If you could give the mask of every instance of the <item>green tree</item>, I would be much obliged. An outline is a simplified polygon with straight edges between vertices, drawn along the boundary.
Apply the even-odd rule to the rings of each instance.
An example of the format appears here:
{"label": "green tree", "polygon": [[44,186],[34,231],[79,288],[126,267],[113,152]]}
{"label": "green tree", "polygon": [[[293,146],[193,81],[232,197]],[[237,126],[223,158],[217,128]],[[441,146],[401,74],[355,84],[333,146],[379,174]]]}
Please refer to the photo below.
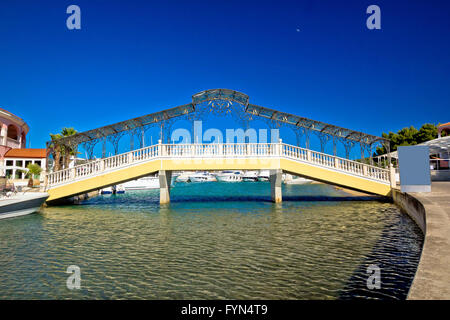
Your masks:
{"label": "green tree", "polygon": [[30,163],[27,167],[28,171],[27,174],[28,178],[29,176],[28,187],[33,187],[33,178],[34,178],[40,175],[42,171],[42,169],[39,165]]}
{"label": "green tree", "polygon": [[422,125],[417,135],[417,143],[421,143],[438,138],[437,128],[438,127],[433,124],[431,124],[427,123],[427,124]]}
{"label": "green tree", "polygon": [[50,134],[51,139],[51,143],[49,147],[50,147],[51,151],[54,161],[54,166],[52,170],[57,171],[61,169],[61,159],[62,155],[64,152],[64,146],[60,145],[58,141],[62,138],[62,135],[58,133],[59,134]]}
{"label": "green tree", "polygon": [[[407,146],[416,145],[427,141],[432,140],[437,138],[437,126],[433,124],[425,123],[418,131],[414,126],[406,127],[400,130],[396,133],[390,132],[387,134],[382,132],[382,137],[390,140],[390,152],[396,151],[399,146]],[[378,147],[376,151],[376,155],[386,154],[388,152],[384,146],[382,147]]]}
{"label": "green tree", "polygon": [[[71,156],[76,156],[78,153],[78,151],[74,148],[69,147],[65,146],[64,151],[64,167],[67,168],[69,167],[70,160]],[[64,137],[66,137],[74,135],[78,133],[75,129],[71,127],[69,128],[66,127],[62,129],[61,134]]]}
{"label": "green tree", "polygon": [[70,128],[64,127],[60,133],[54,134],[50,134],[51,140],[51,144],[50,146],[54,160],[54,171],[57,171],[61,169],[61,159],[63,159],[63,166],[67,169],[70,162],[70,156],[78,154],[77,150],[62,144],[58,141],[61,139],[75,134],[78,132],[74,128],[70,127]]}

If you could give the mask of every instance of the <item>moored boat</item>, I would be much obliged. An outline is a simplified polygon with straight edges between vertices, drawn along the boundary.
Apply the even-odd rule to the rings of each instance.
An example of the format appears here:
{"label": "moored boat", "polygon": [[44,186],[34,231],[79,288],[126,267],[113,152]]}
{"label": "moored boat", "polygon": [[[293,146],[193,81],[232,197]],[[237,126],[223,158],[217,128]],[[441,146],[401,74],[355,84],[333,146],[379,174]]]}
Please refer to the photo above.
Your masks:
{"label": "moored boat", "polygon": [[46,192],[19,192],[17,193],[9,192],[0,197],[0,219],[7,218],[16,217],[25,215],[33,213],[39,210],[42,205],[50,195]]}
{"label": "moored boat", "polygon": [[309,184],[313,182],[312,180],[301,177],[290,175],[292,174],[283,174],[283,183],[288,184]]}
{"label": "moored boat", "polygon": [[181,174],[183,175],[178,175],[180,176],[176,177],[175,182],[190,182],[190,178],[189,175],[185,174]]}
{"label": "moored boat", "polygon": [[206,182],[217,181],[215,176],[212,174],[208,172],[199,172],[189,176],[189,180],[192,182]]}
{"label": "moored boat", "polygon": [[269,170],[261,170],[258,175],[258,181],[269,181],[270,179],[270,174]]}
{"label": "moored boat", "polygon": [[255,171],[246,171],[242,176],[242,181],[247,182],[257,182],[258,180],[258,173]]}
{"label": "moored boat", "polygon": [[116,191],[115,189],[116,194],[124,194],[125,192],[125,186],[124,188],[123,184],[118,185],[114,186],[116,187]]}
{"label": "moored boat", "polygon": [[113,188],[111,187],[108,187],[101,189],[100,194],[104,195],[107,194],[113,194]]}
{"label": "moored boat", "polygon": [[218,181],[225,182],[237,182],[242,181],[242,173],[239,171],[230,171],[226,170],[216,174],[216,178]]}
{"label": "moored boat", "polygon": [[160,187],[159,182],[159,177],[157,176],[146,176],[148,177],[143,177],[139,179],[130,181],[123,183],[123,188],[124,186],[125,191],[137,190],[141,190],[156,189]]}

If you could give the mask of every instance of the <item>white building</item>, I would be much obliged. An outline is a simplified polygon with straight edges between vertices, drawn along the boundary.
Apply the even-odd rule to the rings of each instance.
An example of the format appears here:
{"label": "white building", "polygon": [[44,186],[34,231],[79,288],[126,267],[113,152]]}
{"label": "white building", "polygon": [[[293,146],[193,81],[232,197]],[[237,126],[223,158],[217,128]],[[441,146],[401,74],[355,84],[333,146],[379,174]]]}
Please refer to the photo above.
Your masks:
{"label": "white building", "polygon": [[46,149],[26,149],[26,136],[29,131],[29,127],[25,121],[19,117],[5,110],[0,108],[0,175],[10,179],[25,179],[25,175],[21,170],[26,168],[29,163],[39,164],[44,171],[46,167]]}
{"label": "white building", "polygon": [[10,149],[4,156],[5,177],[12,179],[26,179],[26,174],[22,171],[30,164],[38,164],[44,170],[46,167],[46,149],[27,149]]}

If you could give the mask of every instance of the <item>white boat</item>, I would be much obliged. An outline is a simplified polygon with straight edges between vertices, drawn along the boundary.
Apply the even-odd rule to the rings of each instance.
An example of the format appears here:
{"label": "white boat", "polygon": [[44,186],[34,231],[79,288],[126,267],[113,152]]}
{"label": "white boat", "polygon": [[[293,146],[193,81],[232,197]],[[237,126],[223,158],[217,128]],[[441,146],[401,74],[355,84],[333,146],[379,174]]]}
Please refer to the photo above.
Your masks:
{"label": "white boat", "polygon": [[143,177],[139,179],[130,181],[123,183],[123,186],[126,191],[135,190],[141,190],[156,189],[160,187],[159,182],[159,177],[155,176],[146,176],[148,177]]}
{"label": "white boat", "polygon": [[258,175],[258,181],[269,181],[270,179],[270,174],[269,170],[261,170]]}
{"label": "white boat", "polygon": [[313,182],[312,180],[296,176],[289,174],[283,174],[282,179],[283,183],[288,184],[309,184]]}
{"label": "white boat", "polygon": [[206,182],[217,181],[215,176],[212,174],[208,172],[199,172],[192,174],[189,176],[189,180],[192,182]]}
{"label": "white boat", "polygon": [[183,174],[179,175],[178,177],[176,177],[175,181],[178,182],[190,182],[190,180],[188,179],[190,179],[189,175],[185,174]]}
{"label": "white boat", "polygon": [[254,182],[258,181],[258,172],[254,171],[246,171],[242,176],[242,181],[247,182]]}
{"label": "white boat", "polygon": [[172,172],[171,181],[171,185],[172,185],[176,182],[177,182],[178,177],[182,174],[179,172]]}
{"label": "white boat", "polygon": [[216,173],[216,177],[217,181],[226,182],[237,182],[242,181],[242,172],[238,171],[223,171],[217,174]]}
{"label": "white boat", "polygon": [[25,215],[30,214],[39,210],[42,205],[46,200],[49,196],[49,194],[45,192],[20,192],[16,193],[8,192],[0,197],[0,219],[21,216]]}
{"label": "white boat", "polygon": [[106,194],[113,194],[113,188],[111,187],[108,187],[101,189],[100,193],[103,195]]}
{"label": "white boat", "polygon": [[121,194],[125,193],[125,189],[123,185],[121,183],[120,185],[116,185],[114,186],[108,187],[101,189],[100,194],[104,195],[107,194]]}
{"label": "white boat", "polygon": [[117,194],[124,194],[125,192],[125,188],[123,184],[119,184],[121,185],[116,185],[115,192]]}

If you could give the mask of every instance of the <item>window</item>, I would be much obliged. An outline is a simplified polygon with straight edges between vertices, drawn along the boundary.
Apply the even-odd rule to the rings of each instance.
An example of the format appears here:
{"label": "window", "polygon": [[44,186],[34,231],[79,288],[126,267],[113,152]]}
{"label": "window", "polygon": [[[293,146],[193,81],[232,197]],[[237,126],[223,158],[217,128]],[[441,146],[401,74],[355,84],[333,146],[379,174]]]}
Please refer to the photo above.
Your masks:
{"label": "window", "polygon": [[15,177],[13,178],[18,179],[22,179],[22,174],[21,170],[16,170],[15,173]]}
{"label": "window", "polygon": [[16,166],[21,167],[23,167],[23,161],[21,160],[16,160]]}
{"label": "window", "polygon": [[41,161],[39,160],[34,162],[36,163],[35,164],[39,165],[41,168]]}
{"label": "window", "polygon": [[6,166],[13,166],[14,164],[13,165],[14,161],[12,160],[7,160],[6,162]]}
{"label": "window", "polygon": [[18,140],[18,138],[19,136],[17,127],[13,125],[9,125],[8,128],[7,137],[11,139]]}

